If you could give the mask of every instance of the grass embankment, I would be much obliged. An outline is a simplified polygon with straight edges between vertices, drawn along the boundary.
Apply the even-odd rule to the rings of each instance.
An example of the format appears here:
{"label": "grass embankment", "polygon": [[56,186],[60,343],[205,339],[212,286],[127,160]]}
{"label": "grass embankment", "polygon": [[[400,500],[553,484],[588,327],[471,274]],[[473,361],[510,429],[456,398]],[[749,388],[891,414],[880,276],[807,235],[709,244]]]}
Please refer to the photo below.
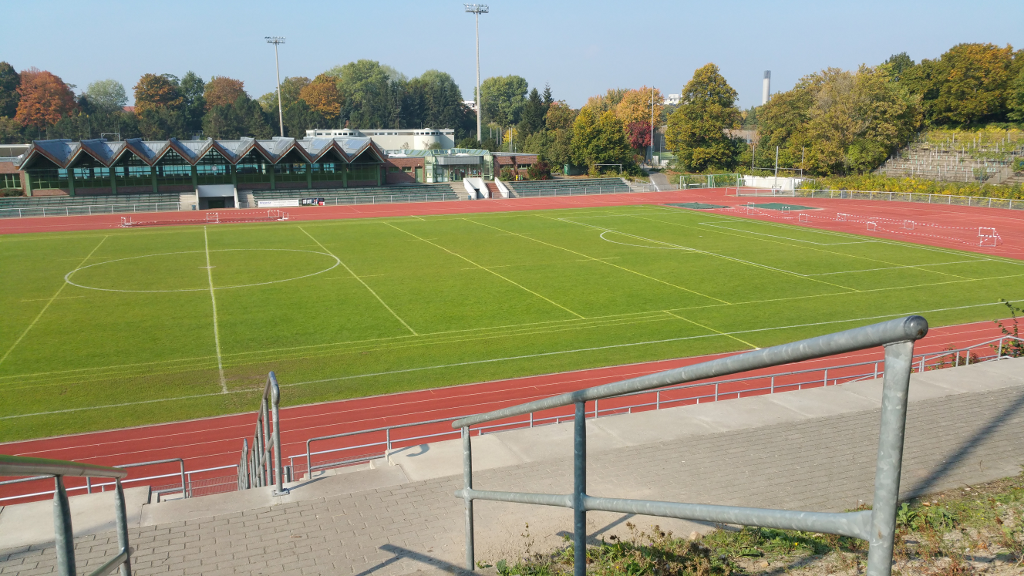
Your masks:
{"label": "grass embankment", "polygon": [[[604,576],[685,576],[724,576],[732,574],[764,575],[789,573],[807,576],[864,574],[868,548],[866,541],[833,535],[747,527],[738,530],[721,527],[705,535],[691,534],[690,538],[679,538],[658,528],[642,531],[629,524],[631,535],[627,540],[610,537],[588,550],[588,573]],[[969,486],[911,500],[902,504],[899,510],[893,573],[897,575],[955,575],[984,573],[1000,576],[1024,573],[1024,478],[1023,474],[982,485]],[[571,542],[564,547],[548,555],[536,553],[517,561],[499,560],[494,567],[501,576],[541,576],[571,574],[573,558]]]}

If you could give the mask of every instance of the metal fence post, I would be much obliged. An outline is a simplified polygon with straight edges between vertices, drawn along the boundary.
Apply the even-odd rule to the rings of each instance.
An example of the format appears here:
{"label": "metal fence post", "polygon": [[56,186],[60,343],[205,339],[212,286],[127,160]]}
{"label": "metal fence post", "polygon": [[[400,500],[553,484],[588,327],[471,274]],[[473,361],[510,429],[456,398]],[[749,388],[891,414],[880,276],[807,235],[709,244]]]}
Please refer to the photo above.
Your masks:
{"label": "metal fence post", "polygon": [[574,521],[574,576],[586,576],[586,511],[584,505],[584,499],[586,491],[586,435],[585,402],[576,402],[574,424],[574,495],[573,499]]}
{"label": "metal fence post", "polygon": [[276,488],[273,494],[275,496],[287,495],[290,491],[282,486],[284,481],[283,475],[281,451],[279,409],[280,392],[276,380],[276,375],[271,371],[270,376],[272,384],[271,397],[272,401],[273,421],[274,429],[273,429],[274,471],[276,478]]}
{"label": "metal fence post", "polygon": [[128,535],[126,509],[125,499],[120,479],[115,479],[115,488],[116,524],[119,550],[125,554],[125,559],[120,566],[120,572],[121,576],[131,576],[129,540]]}
{"label": "metal fence post", "polygon": [[875,486],[871,520],[872,524],[867,571],[868,576],[889,576],[891,572],[896,516],[896,505],[898,499],[905,429],[909,385],[914,345],[913,340],[886,345],[879,444],[877,458]]}
{"label": "metal fence post", "polygon": [[468,491],[472,490],[472,461],[471,438],[469,427],[462,427],[463,464],[464,470],[463,476],[464,482],[464,492],[466,523],[465,543],[466,555],[466,569],[472,572],[475,568],[474,533],[474,523],[473,502]]}
{"label": "metal fence post", "polygon": [[58,475],[54,477],[55,483],[55,488],[53,504],[53,510],[56,554],[57,558],[57,572],[62,576],[75,576],[76,572],[72,524],[67,493],[63,480],[63,476]]}

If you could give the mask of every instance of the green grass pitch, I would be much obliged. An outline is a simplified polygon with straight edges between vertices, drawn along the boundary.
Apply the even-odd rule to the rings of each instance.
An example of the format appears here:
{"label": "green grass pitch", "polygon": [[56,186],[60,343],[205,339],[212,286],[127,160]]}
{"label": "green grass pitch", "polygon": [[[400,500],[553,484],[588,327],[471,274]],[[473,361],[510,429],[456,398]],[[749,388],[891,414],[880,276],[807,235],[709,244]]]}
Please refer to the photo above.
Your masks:
{"label": "green grass pitch", "polygon": [[910,313],[923,313],[934,326],[999,317],[999,298],[1024,299],[1024,262],[660,206],[238,225],[219,225],[0,236],[0,273],[5,280],[0,296],[0,441],[161,422],[255,410],[267,371],[275,369],[283,386],[283,402],[290,405],[574,369],[762,347],[844,329]]}

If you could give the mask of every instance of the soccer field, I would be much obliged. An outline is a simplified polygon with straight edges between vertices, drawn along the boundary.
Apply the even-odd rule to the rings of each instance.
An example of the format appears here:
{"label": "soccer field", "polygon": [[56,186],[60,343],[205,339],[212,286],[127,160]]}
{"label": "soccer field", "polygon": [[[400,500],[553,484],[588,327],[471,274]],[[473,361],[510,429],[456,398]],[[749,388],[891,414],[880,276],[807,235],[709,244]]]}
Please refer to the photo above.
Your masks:
{"label": "soccer field", "polygon": [[570,210],[133,229],[0,236],[0,306],[0,441],[178,420],[255,410],[268,371],[275,370],[282,385],[282,403],[290,405],[582,368],[763,347],[919,312],[935,326],[1002,317],[1005,310],[998,299],[1024,300],[1023,261],[662,206],[629,206]]}

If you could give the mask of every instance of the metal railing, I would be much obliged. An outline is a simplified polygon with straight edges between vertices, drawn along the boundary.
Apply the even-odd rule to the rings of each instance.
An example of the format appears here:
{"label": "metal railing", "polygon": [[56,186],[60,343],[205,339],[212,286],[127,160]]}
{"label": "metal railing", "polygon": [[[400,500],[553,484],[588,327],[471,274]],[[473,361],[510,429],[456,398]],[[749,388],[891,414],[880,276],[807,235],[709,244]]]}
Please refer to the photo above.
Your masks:
{"label": "metal railing", "polygon": [[1011,199],[982,196],[965,196],[903,192],[864,191],[844,190],[814,190],[797,188],[795,192],[796,197],[868,200],[895,201],[977,207],[999,208],[1015,210],[1024,210],[1024,199]]}
{"label": "metal railing", "polygon": [[[595,400],[592,408],[585,415],[590,418],[669,408],[687,404],[711,402],[767,393],[771,394],[877,379],[883,364],[880,359],[852,363],[704,381],[620,395],[613,401],[605,403]],[[445,430],[437,424],[452,421],[451,417],[352,431],[307,439],[305,454],[286,456],[294,478],[319,471],[363,463],[387,456],[395,449],[421,444],[425,441],[438,441],[452,438],[458,431]],[[967,346],[913,355],[913,370],[920,373],[932,370],[969,365],[1008,358],[1002,353],[1011,342],[1024,342],[1012,336],[1003,336]],[[478,437],[487,433],[556,424],[573,418],[572,414],[542,415],[532,412],[523,418],[472,428]],[[355,444],[314,451],[313,444],[365,435],[373,437],[359,440]],[[329,455],[334,457],[314,463],[314,457]],[[402,431],[413,431],[405,436]]]}
{"label": "metal railing", "polygon": [[[914,342],[924,337],[928,329],[927,321],[918,315],[755,351],[547,398],[454,421],[451,426],[462,431],[464,488],[454,494],[465,501],[466,527],[466,570],[475,569],[473,500],[486,500],[572,508],[574,513],[574,575],[586,575],[586,517],[589,510],[668,517],[690,520],[839,534],[869,541],[867,576],[889,576],[891,568],[910,376],[912,371]],[[880,432],[872,509],[845,513],[826,513],[595,497],[586,495],[586,403],[613,397],[672,385],[870,348],[885,345],[885,353]],[[470,426],[569,405],[574,405],[574,486],[572,494],[545,494],[480,490],[474,489],[472,478],[472,451]]]}
{"label": "metal railing", "polygon": [[252,448],[250,451],[247,440],[243,439],[243,448],[238,468],[238,480],[237,485],[239,490],[255,488],[275,484],[274,496],[286,495],[290,492],[283,487],[284,480],[280,442],[279,410],[280,392],[275,373],[269,372],[257,419]]}
{"label": "metal railing", "polygon": [[129,473],[121,469],[67,461],[0,455],[0,475],[11,476],[18,476],[30,474],[40,474],[53,477],[55,484],[53,513],[54,517],[55,546],[57,558],[57,572],[62,576],[73,576],[77,575],[70,506],[63,479],[66,476],[113,478],[115,487],[115,502],[116,524],[119,553],[92,572],[89,576],[99,576],[107,574],[119,567],[121,576],[131,576],[130,560],[131,552],[128,539],[126,505],[121,480]]}
{"label": "metal railing", "polygon": [[147,203],[83,205],[59,205],[32,207],[0,208],[0,218],[19,218],[65,216],[110,214],[121,213],[156,212],[165,212],[182,211],[182,204],[178,202],[149,202]]}

